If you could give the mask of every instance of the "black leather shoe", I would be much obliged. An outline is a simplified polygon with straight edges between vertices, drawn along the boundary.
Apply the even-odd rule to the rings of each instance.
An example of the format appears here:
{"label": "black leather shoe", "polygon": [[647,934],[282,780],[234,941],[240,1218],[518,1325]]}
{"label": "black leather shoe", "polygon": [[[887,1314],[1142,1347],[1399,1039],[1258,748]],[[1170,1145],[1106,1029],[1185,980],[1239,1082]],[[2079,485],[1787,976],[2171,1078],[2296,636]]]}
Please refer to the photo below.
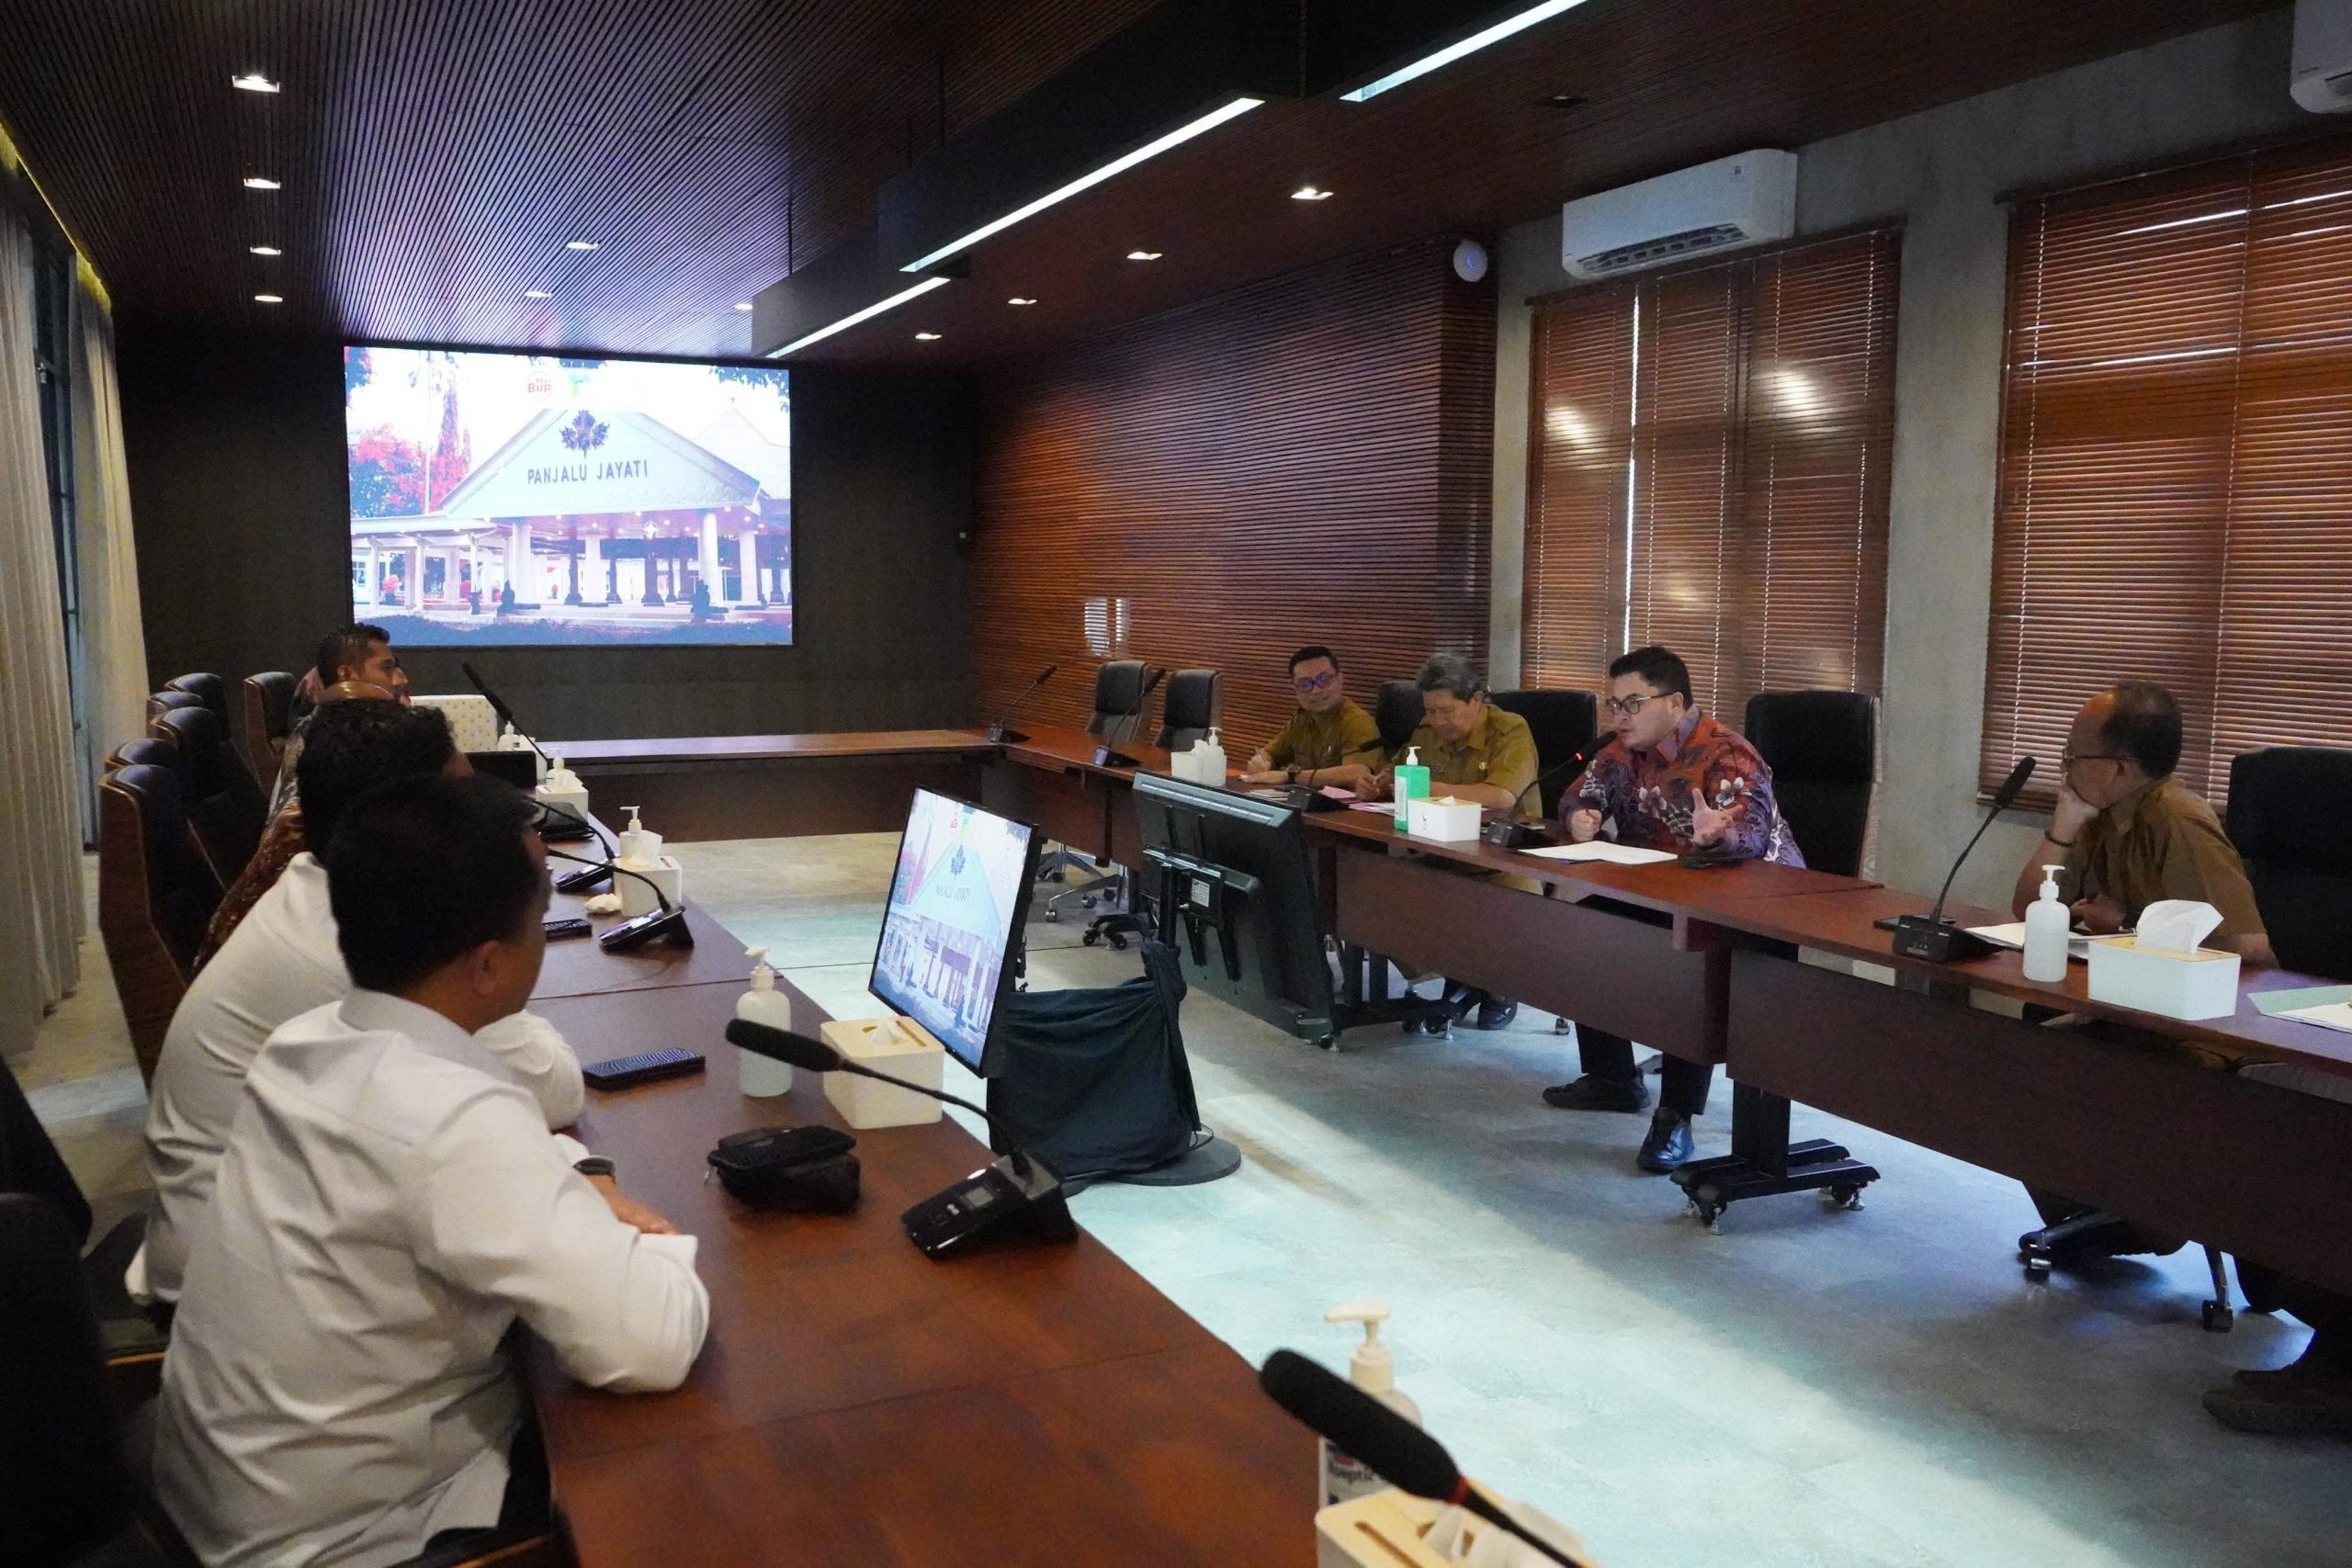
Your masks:
{"label": "black leather shoe", "polygon": [[1484,1031],[1497,1031],[1506,1028],[1515,1018],[1519,1010],[1516,1001],[1487,995],[1481,1000],[1476,1010],[1476,1028]]}
{"label": "black leather shoe", "polygon": [[1555,1109],[1623,1112],[1637,1112],[1647,1108],[1651,1100],[1646,1087],[1636,1078],[1623,1081],[1588,1074],[1569,1083],[1545,1089],[1543,1092],[1544,1102]]}
{"label": "black leather shoe", "polygon": [[1637,1166],[1647,1173],[1664,1174],[1674,1171],[1691,1159],[1694,1152],[1690,1119],[1681,1113],[1661,1109],[1654,1114],[1651,1126],[1637,1156]]}

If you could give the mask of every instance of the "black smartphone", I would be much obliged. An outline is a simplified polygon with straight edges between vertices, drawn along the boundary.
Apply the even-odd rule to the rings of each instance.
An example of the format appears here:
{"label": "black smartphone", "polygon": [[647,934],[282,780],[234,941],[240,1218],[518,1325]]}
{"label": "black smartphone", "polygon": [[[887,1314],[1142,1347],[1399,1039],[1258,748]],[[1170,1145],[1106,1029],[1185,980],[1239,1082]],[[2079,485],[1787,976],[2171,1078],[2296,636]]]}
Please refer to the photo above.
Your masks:
{"label": "black smartphone", "polygon": [[582,1066],[583,1079],[592,1088],[607,1090],[705,1071],[706,1061],[702,1055],[676,1048],[616,1058]]}
{"label": "black smartphone", "polygon": [[569,918],[543,921],[543,930],[548,940],[552,941],[571,939],[587,936],[593,933],[593,924],[585,919]]}

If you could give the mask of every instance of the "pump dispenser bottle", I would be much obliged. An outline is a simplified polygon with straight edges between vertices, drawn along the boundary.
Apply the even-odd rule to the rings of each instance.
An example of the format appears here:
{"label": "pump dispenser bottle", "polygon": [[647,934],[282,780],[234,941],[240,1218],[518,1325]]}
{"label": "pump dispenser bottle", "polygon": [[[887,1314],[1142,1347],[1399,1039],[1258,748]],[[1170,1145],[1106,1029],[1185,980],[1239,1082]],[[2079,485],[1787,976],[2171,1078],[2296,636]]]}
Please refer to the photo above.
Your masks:
{"label": "pump dispenser bottle", "polygon": [[2064,980],[2067,972],[2071,910],[2062,899],[2057,879],[2064,868],[2059,864],[2043,865],[2044,878],[2036,901],[2029,906],[2024,917],[2023,973],[2027,979],[2044,981]]}
{"label": "pump dispenser bottle", "polygon": [[1400,831],[1408,829],[1409,819],[1409,803],[1413,798],[1427,798],[1430,792],[1430,771],[1419,761],[1417,748],[1408,747],[1407,759],[1394,770],[1393,785],[1396,828]]}
{"label": "pump dispenser bottle", "polygon": [[1192,754],[1195,782],[1213,787],[1222,786],[1227,781],[1227,757],[1220,742],[1218,728],[1212,726],[1204,740],[1197,743]]}
{"label": "pump dispenser bottle", "polygon": [[[735,1010],[738,1018],[788,1032],[793,1028],[792,1010],[788,996],[775,988],[775,972],[765,960],[766,947],[757,946],[746,949],[746,956],[753,960],[750,988],[740,998]],[[783,1095],[792,1089],[792,1066],[738,1047],[740,1092],[747,1096],[765,1098]]]}
{"label": "pump dispenser bottle", "polygon": [[[1326,1322],[1358,1322],[1364,1327],[1364,1339],[1351,1355],[1349,1374],[1351,1384],[1418,1427],[1422,1422],[1418,1404],[1395,1386],[1394,1358],[1388,1347],[1378,1338],[1379,1325],[1389,1317],[1389,1309],[1383,1303],[1367,1301],[1342,1304],[1325,1313]],[[1338,1450],[1327,1439],[1319,1441],[1318,1507],[1351,1500],[1382,1490],[1386,1483],[1367,1467]]]}

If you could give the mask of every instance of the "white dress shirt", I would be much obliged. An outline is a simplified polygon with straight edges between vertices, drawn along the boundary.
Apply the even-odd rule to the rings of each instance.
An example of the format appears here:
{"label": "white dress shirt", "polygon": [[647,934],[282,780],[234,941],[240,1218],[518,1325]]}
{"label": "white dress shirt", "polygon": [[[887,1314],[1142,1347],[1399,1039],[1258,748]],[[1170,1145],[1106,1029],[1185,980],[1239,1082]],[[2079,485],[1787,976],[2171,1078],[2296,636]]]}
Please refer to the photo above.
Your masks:
{"label": "white dress shirt", "polygon": [[538,1108],[473,1037],[429,1009],[381,993],[358,989],[278,1029],[252,1066],[211,1197],[198,1218],[162,1382],[154,1469],[158,1495],[203,1561],[216,1568],[372,1568],[416,1555],[438,1530],[492,1526],[499,1516],[523,1394],[500,1340],[518,1319],[547,1342],[572,1376],[611,1390],[673,1389],[685,1377],[705,1337],[708,1309],[692,1237],[645,1235],[621,1221],[572,1164],[581,1145],[546,1130]]}
{"label": "white dress shirt", "polygon": [[[178,1295],[192,1224],[209,1196],[248,1069],[272,1032],[293,1018],[351,993],[352,982],[340,953],[324,867],[307,852],[296,856],[193,982],[172,1019],[151,1086],[144,1156],[154,1192],[143,1245],[128,1271],[127,1283],[139,1300],[173,1300]],[[491,1025],[477,1037],[502,1066],[537,1099],[548,1127],[567,1126],[579,1116],[584,1093],[577,1055],[551,1023],[526,1012]]]}

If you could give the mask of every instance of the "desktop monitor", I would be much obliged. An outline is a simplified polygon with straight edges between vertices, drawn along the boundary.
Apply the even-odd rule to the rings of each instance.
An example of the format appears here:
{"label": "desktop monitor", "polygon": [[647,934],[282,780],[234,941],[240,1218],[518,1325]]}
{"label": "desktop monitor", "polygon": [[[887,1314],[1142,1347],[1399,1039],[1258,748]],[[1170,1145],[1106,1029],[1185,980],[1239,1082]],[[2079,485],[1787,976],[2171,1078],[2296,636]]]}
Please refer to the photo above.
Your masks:
{"label": "desktop monitor", "polygon": [[1143,891],[1159,902],[1161,936],[1180,952],[1188,982],[1306,1040],[1329,1041],[1340,1024],[1323,936],[1317,893],[1299,811],[1285,804],[1151,773],[1136,774],[1134,802],[1147,863],[1139,872]]}
{"label": "desktop monitor", "polygon": [[871,976],[870,990],[888,1006],[929,1030],[967,1068],[985,1076],[994,1068],[989,1047],[997,1014],[1013,982],[1013,964],[1035,872],[1037,836],[1031,827],[950,797],[918,788],[902,837]]}

